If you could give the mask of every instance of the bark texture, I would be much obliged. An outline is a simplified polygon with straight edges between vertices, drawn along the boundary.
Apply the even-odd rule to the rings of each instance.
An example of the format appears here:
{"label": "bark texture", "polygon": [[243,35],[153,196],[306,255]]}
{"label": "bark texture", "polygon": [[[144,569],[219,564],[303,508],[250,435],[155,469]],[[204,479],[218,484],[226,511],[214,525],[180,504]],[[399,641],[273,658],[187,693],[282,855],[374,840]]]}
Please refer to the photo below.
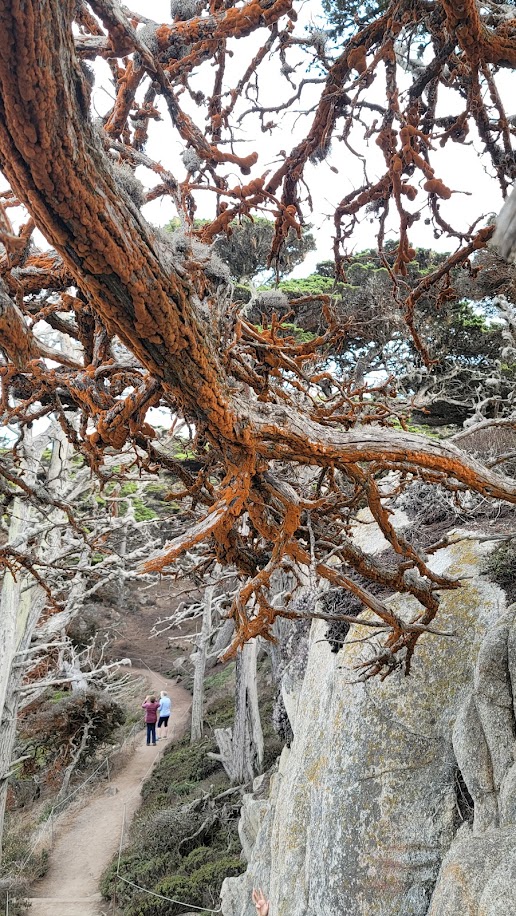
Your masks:
{"label": "bark texture", "polygon": [[[4,574],[0,595],[0,614],[2,630],[0,641],[0,861],[1,856],[8,783],[15,740],[20,688],[26,669],[25,653],[29,649],[36,625],[45,605],[46,595],[40,587],[32,585],[20,569],[14,573],[8,569]],[[9,542],[15,545],[23,544],[30,536],[32,514],[30,505],[21,499],[15,499],[9,534]],[[30,485],[35,479],[39,465],[43,446],[38,449],[28,443],[25,451],[24,464],[26,481]]]}
{"label": "bark texture", "polygon": [[491,243],[505,259],[512,263],[516,263],[516,188],[515,186],[507,199],[498,217],[496,229]]}
{"label": "bark texture", "polygon": [[236,784],[251,783],[254,777],[262,768],[264,746],[257,691],[257,640],[251,640],[245,644],[236,656],[235,713],[233,727],[214,730],[215,738],[219,747],[219,754],[209,754],[221,762],[230,780]]}
{"label": "bark texture", "polygon": [[201,631],[198,638],[194,661],[194,670],[192,704],[191,733],[191,742],[197,741],[202,737],[203,731],[204,689],[204,680],[206,667],[208,647],[212,633],[212,603],[215,586],[211,584],[205,591],[203,601],[203,609]]}

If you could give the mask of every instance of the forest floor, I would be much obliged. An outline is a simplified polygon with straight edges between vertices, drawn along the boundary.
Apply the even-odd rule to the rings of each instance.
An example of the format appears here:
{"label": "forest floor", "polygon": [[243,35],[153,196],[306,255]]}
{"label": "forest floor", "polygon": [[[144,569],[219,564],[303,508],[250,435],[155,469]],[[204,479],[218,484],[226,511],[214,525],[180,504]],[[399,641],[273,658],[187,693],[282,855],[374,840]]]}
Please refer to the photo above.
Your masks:
{"label": "forest floor", "polygon": [[108,913],[108,906],[98,891],[99,879],[120,846],[123,825],[128,826],[141,801],[140,792],[143,781],[147,778],[168,744],[180,738],[186,730],[190,713],[191,695],[174,681],[148,668],[142,669],[132,668],[134,675],[147,678],[148,690],[167,690],[172,700],[173,707],[168,739],[157,742],[156,747],[146,747],[144,730],[134,738],[133,749],[124,767],[114,775],[107,787],[105,783],[84,801],[65,813],[57,826],[55,839],[49,858],[49,866],[45,877],[32,886],[30,916],[97,916]]}

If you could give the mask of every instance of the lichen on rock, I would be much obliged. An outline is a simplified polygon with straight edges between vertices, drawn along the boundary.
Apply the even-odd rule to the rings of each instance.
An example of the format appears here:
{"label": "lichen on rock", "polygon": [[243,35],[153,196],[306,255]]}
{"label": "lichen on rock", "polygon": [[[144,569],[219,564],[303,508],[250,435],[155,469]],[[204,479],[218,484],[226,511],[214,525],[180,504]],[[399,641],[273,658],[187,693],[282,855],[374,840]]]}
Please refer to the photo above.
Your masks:
{"label": "lichen on rock", "polygon": [[[462,589],[443,593],[438,628],[455,633],[454,637],[425,636],[409,676],[357,683],[356,664],[363,659],[365,643],[355,641],[371,633],[356,625],[337,654],[324,638],[326,622],[313,622],[306,672],[295,702],[294,738],[272,780],[267,809],[260,803],[261,822],[252,852],[247,845],[248,868],[245,874],[225,881],[222,896],[224,916],[253,916],[250,894],[253,884],[263,887],[270,898],[273,916],[474,916],[508,916],[514,909],[503,909],[513,880],[502,871],[516,855],[516,823],[505,792],[505,811],[499,849],[486,838],[485,854],[493,867],[482,867],[482,842],[462,816],[456,795],[458,771],[476,806],[481,793],[472,776],[476,773],[486,799],[490,790],[481,773],[496,772],[492,790],[498,819],[503,790],[512,784],[510,726],[514,721],[514,708],[507,668],[507,645],[513,633],[512,612],[506,612],[503,592],[480,574],[484,558],[493,545],[465,538],[438,552],[431,560],[434,568],[464,577]],[[390,604],[401,617],[409,619],[414,609],[413,599],[397,595]],[[473,756],[481,731],[489,758],[484,763]],[[476,720],[466,713],[473,695],[480,708]],[[496,711],[493,690],[498,683],[505,699]],[[465,900],[473,885],[477,909],[467,908]],[[469,735],[460,752],[456,743],[459,730]],[[486,831],[489,819],[476,816],[480,829]],[[493,909],[495,885],[498,903]],[[464,850],[464,875],[460,877]]]}

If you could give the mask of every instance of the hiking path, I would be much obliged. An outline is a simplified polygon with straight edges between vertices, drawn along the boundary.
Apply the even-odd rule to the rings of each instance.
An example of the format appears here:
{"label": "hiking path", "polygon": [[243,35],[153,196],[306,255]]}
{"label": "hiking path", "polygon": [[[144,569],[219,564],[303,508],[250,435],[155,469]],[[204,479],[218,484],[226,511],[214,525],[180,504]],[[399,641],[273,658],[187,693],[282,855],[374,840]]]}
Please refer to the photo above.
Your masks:
{"label": "hiking path", "polygon": [[166,690],[173,701],[168,738],[160,740],[155,747],[147,747],[143,728],[135,738],[126,764],[105,784],[95,790],[88,798],[66,811],[59,820],[52,848],[49,854],[49,868],[44,877],[32,886],[30,916],[101,916],[111,911],[111,905],[103,901],[98,889],[100,877],[119,848],[123,822],[127,828],[141,801],[140,789],[169,743],[179,739],[184,733],[188,724],[191,706],[191,694],[171,680],[149,669],[132,668],[134,675],[143,676],[149,685],[145,692]]}

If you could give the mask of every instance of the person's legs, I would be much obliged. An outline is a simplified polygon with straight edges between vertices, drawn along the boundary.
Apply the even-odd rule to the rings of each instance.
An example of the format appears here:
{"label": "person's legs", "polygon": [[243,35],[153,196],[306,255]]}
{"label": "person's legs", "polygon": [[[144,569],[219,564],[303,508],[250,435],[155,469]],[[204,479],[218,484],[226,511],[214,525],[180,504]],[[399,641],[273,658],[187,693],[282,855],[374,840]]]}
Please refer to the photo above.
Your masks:
{"label": "person's legs", "polygon": [[151,729],[152,723],[146,723],[147,735],[147,739],[146,741],[147,745],[150,745],[151,735]]}
{"label": "person's legs", "polygon": [[156,723],[154,722],[155,723],[150,723],[150,725],[151,733],[150,731],[153,746],[154,745],[156,745]]}
{"label": "person's legs", "polygon": [[[162,731],[161,733],[162,726],[165,722],[165,718],[161,716],[160,716],[157,727],[158,731],[158,740],[160,740],[162,736]],[[165,735],[166,733],[166,726],[165,728]]]}
{"label": "person's legs", "polygon": [[167,716],[162,718],[164,729],[164,739],[166,739],[168,734],[168,728],[169,716]]}

